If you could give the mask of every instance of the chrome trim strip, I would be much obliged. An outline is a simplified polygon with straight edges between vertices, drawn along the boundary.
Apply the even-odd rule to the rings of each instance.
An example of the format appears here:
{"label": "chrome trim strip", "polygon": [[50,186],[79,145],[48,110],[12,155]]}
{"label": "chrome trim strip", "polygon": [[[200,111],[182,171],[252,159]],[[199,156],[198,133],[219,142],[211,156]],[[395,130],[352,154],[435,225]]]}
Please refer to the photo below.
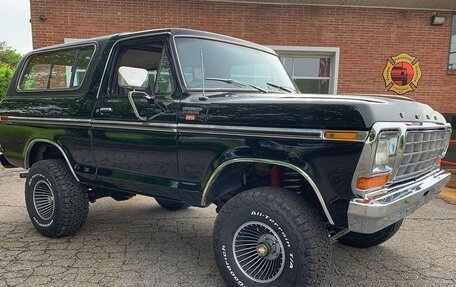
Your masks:
{"label": "chrome trim strip", "polygon": [[207,204],[207,200],[209,189],[223,169],[227,166],[234,163],[261,163],[277,165],[292,169],[301,174],[308,182],[314,190],[317,197],[330,224],[334,225],[334,222],[331,216],[324,200],[320,191],[315,183],[311,178],[305,171],[298,167],[292,164],[285,162],[273,160],[256,158],[237,158],[226,161],[219,165],[211,175],[203,191],[201,205],[204,206]]}
{"label": "chrome trim strip", "polygon": [[313,139],[323,139],[323,134],[322,130],[314,129],[304,129],[282,128],[253,127],[213,125],[189,124],[178,124],[177,127],[179,132],[186,133],[210,134],[227,135],[231,135],[275,138],[278,137],[284,138]]}
{"label": "chrome trim strip", "polygon": [[348,141],[363,142],[367,139],[368,131],[355,131],[359,135],[357,140],[352,140],[330,139],[324,137],[325,130],[317,129],[284,128],[263,127],[243,126],[208,125],[200,124],[178,124],[177,127],[179,133],[191,133],[206,134],[229,135],[255,137],[280,138],[299,139],[324,140],[333,141]]}
{"label": "chrome trim strip", "polygon": [[50,125],[77,126],[90,127],[90,120],[86,119],[78,119],[56,118],[52,118],[30,117],[26,117],[8,116],[8,119],[7,124],[15,123],[20,124],[35,124]]}
{"label": "chrome trim strip", "polygon": [[61,147],[56,143],[52,141],[45,139],[33,139],[28,145],[25,153],[24,162],[24,168],[26,168],[26,169],[30,168],[29,163],[29,153],[34,144],[39,143],[37,142],[42,142],[54,145],[56,147],[57,147],[64,157],[65,160],[71,172],[77,181],[80,182],[80,181],[75,172],[67,156],[62,147]]}
{"label": "chrome trim strip", "polygon": [[140,122],[115,121],[101,120],[92,120],[92,127],[95,128],[116,129],[137,130],[155,131],[162,132],[170,132],[177,133],[177,124],[162,123]]}
{"label": "chrome trim strip", "polygon": [[355,131],[359,135],[357,140],[352,140],[330,139],[324,137],[325,130],[315,129],[282,128],[243,126],[210,125],[200,124],[183,124],[161,123],[148,122],[126,121],[98,120],[80,119],[54,118],[24,117],[10,116],[8,119],[8,124],[14,123],[21,124],[33,124],[67,126],[94,128],[136,130],[182,133],[209,134],[214,135],[242,136],[249,137],[293,139],[304,139],[315,140],[338,141],[364,142],[369,132],[363,131]]}

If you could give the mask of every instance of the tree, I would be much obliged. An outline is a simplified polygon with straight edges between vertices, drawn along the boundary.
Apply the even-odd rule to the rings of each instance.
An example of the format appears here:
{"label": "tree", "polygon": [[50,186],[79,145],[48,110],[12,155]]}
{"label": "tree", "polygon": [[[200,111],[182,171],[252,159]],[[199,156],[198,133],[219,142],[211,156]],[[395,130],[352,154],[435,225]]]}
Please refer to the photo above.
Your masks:
{"label": "tree", "polygon": [[5,42],[0,41],[0,62],[9,65],[13,70],[22,57],[22,55],[15,50],[8,46],[7,46]]}
{"label": "tree", "polygon": [[8,65],[0,62],[0,100],[2,100],[6,94],[8,89],[9,83],[13,75],[14,70]]}
{"label": "tree", "polygon": [[15,50],[7,46],[5,42],[0,42],[0,100],[2,100],[6,94],[8,87],[10,81],[13,75],[14,70],[17,64],[20,60],[22,56]]}

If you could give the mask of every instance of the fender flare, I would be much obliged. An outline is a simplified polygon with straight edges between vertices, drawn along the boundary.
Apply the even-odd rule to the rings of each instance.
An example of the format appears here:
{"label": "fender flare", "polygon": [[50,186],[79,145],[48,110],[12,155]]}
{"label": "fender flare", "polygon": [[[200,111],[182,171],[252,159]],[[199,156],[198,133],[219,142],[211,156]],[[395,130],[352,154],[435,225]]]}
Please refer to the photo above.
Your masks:
{"label": "fender flare", "polygon": [[33,139],[28,145],[25,151],[24,162],[24,166],[27,170],[28,169],[30,168],[29,164],[29,160],[30,152],[33,147],[36,143],[45,143],[50,144],[56,147],[60,152],[63,156],[72,174],[77,181],[77,182],[81,182],[80,181],[75,172],[68,157],[61,146],[54,142],[50,140],[44,139]]}
{"label": "fender flare", "polygon": [[231,159],[224,162],[217,167],[211,175],[207,183],[206,184],[202,195],[201,206],[206,206],[207,202],[207,198],[211,187],[221,173],[228,165],[236,163],[262,163],[276,165],[285,167],[293,170],[297,172],[303,176],[308,182],[314,191],[326,216],[329,223],[334,225],[334,222],[324,200],[320,191],[315,183],[312,179],[304,170],[297,166],[287,162],[280,161],[267,159],[255,158],[234,158],[236,159]]}

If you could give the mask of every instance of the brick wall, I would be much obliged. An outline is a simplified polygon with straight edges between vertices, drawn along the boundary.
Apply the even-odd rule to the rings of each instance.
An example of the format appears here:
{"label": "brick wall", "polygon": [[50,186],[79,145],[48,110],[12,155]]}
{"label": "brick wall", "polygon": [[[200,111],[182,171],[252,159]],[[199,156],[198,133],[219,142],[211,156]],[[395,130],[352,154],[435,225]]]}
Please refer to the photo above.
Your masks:
{"label": "brick wall", "polygon": [[[246,4],[198,1],[110,0],[101,1],[85,0],[62,1],[58,0],[31,0],[31,18],[34,48],[63,42],[63,38],[85,38],[124,31],[133,31],[169,27],[177,27],[197,29],[226,34],[267,45],[313,46],[340,47],[339,94],[357,93],[392,93],[386,91],[382,74],[388,57],[406,52],[419,58],[423,74],[417,90],[406,95],[428,104],[443,113],[456,113],[456,72],[450,75],[447,70],[451,20],[451,12],[441,13],[448,18],[443,26],[430,26],[431,11],[327,7],[307,6]],[[46,15],[49,19],[43,23],[38,20],[40,14]]]}

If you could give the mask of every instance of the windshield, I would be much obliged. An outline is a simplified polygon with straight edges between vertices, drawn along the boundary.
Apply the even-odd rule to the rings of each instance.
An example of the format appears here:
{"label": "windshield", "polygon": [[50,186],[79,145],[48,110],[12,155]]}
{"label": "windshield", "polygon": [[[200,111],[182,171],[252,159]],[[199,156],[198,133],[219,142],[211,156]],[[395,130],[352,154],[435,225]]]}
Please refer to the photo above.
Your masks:
{"label": "windshield", "polygon": [[[204,89],[237,89],[257,91],[262,90],[278,92],[289,92],[294,91],[294,86],[282,65],[278,57],[271,54],[254,49],[232,44],[209,40],[194,38],[176,38],[176,43],[178,55],[184,78],[186,85],[189,89],[203,89],[203,76],[204,78]],[[204,66],[202,70],[202,62]]]}

